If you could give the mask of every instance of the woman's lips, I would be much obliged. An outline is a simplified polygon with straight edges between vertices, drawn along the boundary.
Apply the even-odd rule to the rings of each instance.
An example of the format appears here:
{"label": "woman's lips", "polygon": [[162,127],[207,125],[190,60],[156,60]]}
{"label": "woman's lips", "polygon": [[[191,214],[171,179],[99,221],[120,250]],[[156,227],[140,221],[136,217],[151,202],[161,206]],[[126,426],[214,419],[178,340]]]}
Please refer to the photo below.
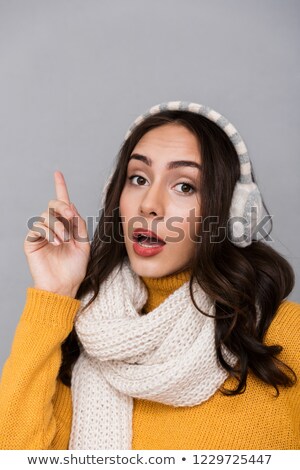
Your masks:
{"label": "woman's lips", "polygon": [[143,236],[153,240],[153,242],[157,241],[158,243],[165,244],[165,242],[155,233],[149,230],[141,228],[136,228],[133,232],[133,238],[136,239],[137,239],[138,236]]}
{"label": "woman's lips", "polygon": [[141,228],[136,228],[133,232],[133,248],[136,254],[141,255],[139,256],[147,257],[155,255],[162,251],[164,247],[165,243],[157,234],[149,230]]}
{"label": "woman's lips", "polygon": [[133,248],[136,254],[141,255],[139,256],[147,257],[155,255],[162,251],[165,245],[161,243],[157,244],[152,244],[148,246],[144,246],[140,243],[138,241],[134,240],[133,244]]}

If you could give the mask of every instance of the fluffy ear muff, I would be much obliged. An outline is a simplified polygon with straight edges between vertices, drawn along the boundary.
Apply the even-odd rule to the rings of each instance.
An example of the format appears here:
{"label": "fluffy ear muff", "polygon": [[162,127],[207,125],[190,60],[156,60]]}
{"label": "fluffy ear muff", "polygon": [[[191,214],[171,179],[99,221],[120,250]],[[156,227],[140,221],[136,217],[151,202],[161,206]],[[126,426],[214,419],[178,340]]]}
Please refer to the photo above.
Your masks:
{"label": "fluffy ear muff", "polygon": [[252,243],[252,238],[259,222],[262,220],[263,212],[263,206],[260,192],[256,184],[253,182],[245,184],[238,181],[234,189],[230,211],[229,222],[229,232],[231,241],[238,246],[243,247],[247,246]]}

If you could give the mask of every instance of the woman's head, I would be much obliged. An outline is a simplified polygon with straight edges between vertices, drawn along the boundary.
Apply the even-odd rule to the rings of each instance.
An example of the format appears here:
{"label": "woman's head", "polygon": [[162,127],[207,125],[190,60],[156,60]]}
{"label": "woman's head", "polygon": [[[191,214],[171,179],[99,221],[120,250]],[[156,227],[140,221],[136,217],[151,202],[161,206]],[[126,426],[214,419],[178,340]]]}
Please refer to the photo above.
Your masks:
{"label": "woman's head", "polygon": [[[128,255],[132,268],[138,275],[150,277],[159,277],[176,272],[196,264],[203,247],[208,256],[215,256],[223,243],[227,243],[228,219],[234,186],[240,175],[240,163],[233,144],[222,129],[205,117],[186,111],[164,111],[148,118],[136,127],[124,143],[119,153],[116,169],[107,190],[104,213],[109,220],[114,220],[117,231],[111,232],[111,241],[119,246],[114,249],[122,257]],[[133,232],[136,228],[151,230],[166,242],[162,250],[153,256],[143,256],[135,251]],[[179,166],[179,161],[191,163]]]}

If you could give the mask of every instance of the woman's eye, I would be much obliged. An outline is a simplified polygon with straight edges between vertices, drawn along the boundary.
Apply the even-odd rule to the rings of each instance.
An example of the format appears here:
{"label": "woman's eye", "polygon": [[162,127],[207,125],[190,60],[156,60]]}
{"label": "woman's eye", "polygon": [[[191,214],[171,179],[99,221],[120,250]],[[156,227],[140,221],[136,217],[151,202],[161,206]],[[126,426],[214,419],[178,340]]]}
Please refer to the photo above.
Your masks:
{"label": "woman's eye", "polygon": [[129,180],[131,180],[132,182],[133,178],[139,178],[145,181],[146,181],[145,178],[141,177],[143,176],[138,175],[134,175],[130,177],[129,176]]}
{"label": "woman's eye", "polygon": [[181,191],[179,191],[189,195],[193,194],[195,191],[195,190],[194,186],[193,186],[188,183],[182,182],[183,183],[178,183],[176,186],[180,185],[184,187],[189,187],[187,188],[192,189],[192,192],[186,191],[187,190]]}

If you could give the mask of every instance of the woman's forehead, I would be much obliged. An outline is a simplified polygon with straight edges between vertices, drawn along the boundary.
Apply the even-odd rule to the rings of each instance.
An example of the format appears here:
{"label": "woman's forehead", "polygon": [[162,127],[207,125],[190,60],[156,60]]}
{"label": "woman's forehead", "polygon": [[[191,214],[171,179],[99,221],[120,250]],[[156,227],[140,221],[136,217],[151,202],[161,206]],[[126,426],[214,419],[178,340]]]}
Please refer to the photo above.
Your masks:
{"label": "woman's forehead", "polygon": [[198,157],[198,162],[200,159],[200,155],[199,142],[196,136],[184,126],[177,124],[166,124],[152,129],[142,136],[142,137],[133,149],[132,153],[136,153],[136,152],[149,154],[145,155],[153,159],[157,157],[157,152],[160,151],[160,157],[165,151],[166,155],[170,151],[174,156],[183,157]]}

